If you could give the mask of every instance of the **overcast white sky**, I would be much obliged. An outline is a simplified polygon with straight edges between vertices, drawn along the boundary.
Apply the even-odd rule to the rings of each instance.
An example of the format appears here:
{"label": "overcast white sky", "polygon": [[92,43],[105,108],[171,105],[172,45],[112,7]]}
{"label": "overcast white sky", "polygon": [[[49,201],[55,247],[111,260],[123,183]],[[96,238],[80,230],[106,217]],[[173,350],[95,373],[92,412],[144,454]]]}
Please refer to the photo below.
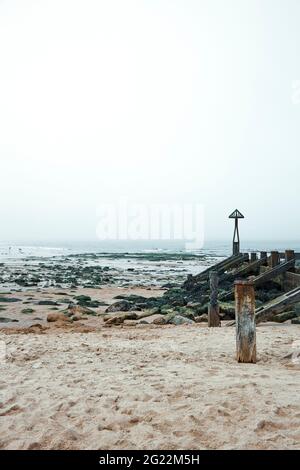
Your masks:
{"label": "overcast white sky", "polygon": [[260,239],[279,238],[297,239],[300,235],[299,201],[300,163],[300,95],[293,88],[293,82],[300,79],[300,0],[0,0],[0,145],[1,167],[0,202],[0,239],[90,239],[95,236],[97,206],[103,202],[113,202],[124,196],[133,202],[204,203],[206,214],[206,239],[231,236],[232,225],[226,216],[237,206],[246,216],[242,226],[243,237]]}

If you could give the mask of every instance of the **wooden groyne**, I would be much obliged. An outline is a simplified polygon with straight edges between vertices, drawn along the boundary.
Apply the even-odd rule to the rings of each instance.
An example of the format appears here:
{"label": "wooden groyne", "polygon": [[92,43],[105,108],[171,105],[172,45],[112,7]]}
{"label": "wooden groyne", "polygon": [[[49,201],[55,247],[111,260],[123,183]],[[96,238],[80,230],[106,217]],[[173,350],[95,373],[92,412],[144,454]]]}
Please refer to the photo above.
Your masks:
{"label": "wooden groyne", "polygon": [[[271,281],[277,284],[285,292],[255,309],[255,319],[256,323],[269,320],[287,320],[294,317],[298,318],[297,313],[292,310],[295,305],[300,302],[300,270],[296,266],[296,260],[300,258],[300,253],[296,253],[292,250],[286,250],[283,254],[276,251],[270,252],[269,256],[265,253],[258,259],[254,261],[247,266],[239,268],[233,273],[227,273],[227,279],[237,279],[258,270],[260,272],[255,276],[249,276],[254,288],[263,288]],[[220,300],[225,300],[229,298],[235,293],[233,289],[227,294],[223,295]],[[286,311],[290,315],[281,315]],[[264,266],[267,260],[267,267]]]}
{"label": "wooden groyne", "polygon": [[286,316],[275,317],[290,309],[290,317],[292,318],[295,304],[300,303],[300,271],[296,262],[300,255],[291,250],[287,250],[283,253],[274,250],[270,252],[263,251],[237,254],[231,256],[195,276],[189,276],[183,287],[193,301],[197,295],[202,305],[200,311],[207,311],[210,318],[212,310],[211,301],[211,283],[209,277],[211,273],[217,274],[219,287],[218,298],[220,305],[218,309],[222,320],[222,312],[225,318],[233,314],[233,301],[235,296],[234,283],[240,281],[251,282],[256,294],[256,306],[255,317],[258,322],[276,318],[285,320]]}

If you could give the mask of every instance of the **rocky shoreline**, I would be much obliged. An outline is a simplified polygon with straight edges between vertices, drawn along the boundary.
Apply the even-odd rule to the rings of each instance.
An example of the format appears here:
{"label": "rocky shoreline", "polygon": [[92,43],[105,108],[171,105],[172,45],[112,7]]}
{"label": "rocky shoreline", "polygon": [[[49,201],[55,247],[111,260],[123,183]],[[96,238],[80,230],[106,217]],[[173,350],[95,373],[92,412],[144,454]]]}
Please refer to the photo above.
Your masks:
{"label": "rocky shoreline", "polygon": [[[197,255],[186,253],[89,253],[43,259],[36,257],[1,264],[0,285],[0,327],[6,329],[37,326],[43,327],[59,323],[69,328],[74,322],[95,328],[99,327],[149,325],[177,325],[199,323],[207,323],[208,318],[207,314],[210,294],[209,282],[200,274],[221,259],[202,255]],[[231,324],[235,316],[233,289],[234,268],[221,277],[219,288],[220,317],[224,324]],[[259,307],[276,298],[282,293],[281,284],[270,279],[256,290],[256,306]],[[299,323],[300,317],[300,306],[296,304],[271,317],[271,320],[280,323],[286,322]],[[245,262],[239,268],[239,272],[244,269],[248,272],[249,263]]]}
{"label": "rocky shoreline", "polygon": [[0,327],[10,328],[33,324],[41,324],[50,323],[59,322],[89,321],[95,324],[97,319],[106,325],[119,324],[127,320],[139,320],[148,317],[150,322],[158,318],[149,318],[158,313],[167,314],[168,309],[161,305],[160,297],[171,289],[179,289],[189,274],[203,270],[219,258],[185,253],[89,253],[75,255],[48,257],[50,258],[33,257],[2,262],[0,276]]}

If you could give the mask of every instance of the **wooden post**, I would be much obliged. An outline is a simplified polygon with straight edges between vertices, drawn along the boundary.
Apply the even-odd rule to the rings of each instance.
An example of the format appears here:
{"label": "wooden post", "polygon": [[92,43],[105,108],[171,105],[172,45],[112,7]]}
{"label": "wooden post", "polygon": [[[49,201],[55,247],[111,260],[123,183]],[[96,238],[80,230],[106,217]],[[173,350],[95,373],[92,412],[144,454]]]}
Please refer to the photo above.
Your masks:
{"label": "wooden post", "polygon": [[265,251],[261,251],[260,254],[260,258],[261,260],[265,260],[263,264],[266,265],[267,265],[267,252]]}
{"label": "wooden post", "polygon": [[210,274],[210,303],[208,309],[208,326],[211,327],[217,327],[221,326],[219,313],[218,298],[218,275],[217,271],[211,271]]}
{"label": "wooden post", "polygon": [[285,261],[289,261],[293,259],[295,259],[295,254],[294,250],[285,250]]}
{"label": "wooden post", "polygon": [[250,255],[250,261],[251,263],[257,260],[257,253],[255,252],[251,252]]}
{"label": "wooden post", "polygon": [[235,309],[236,331],[236,339],[237,361],[244,363],[256,363],[256,337],[255,314],[255,298],[254,285],[252,281],[237,280],[235,283]]}
{"label": "wooden post", "polygon": [[[295,254],[294,250],[285,250],[285,262],[290,261],[295,259]],[[295,272],[295,264],[294,267],[293,267],[288,271],[292,272]]]}
{"label": "wooden post", "polygon": [[270,259],[269,260],[269,264],[271,268],[272,268],[280,264],[280,256],[278,251],[271,251]]}

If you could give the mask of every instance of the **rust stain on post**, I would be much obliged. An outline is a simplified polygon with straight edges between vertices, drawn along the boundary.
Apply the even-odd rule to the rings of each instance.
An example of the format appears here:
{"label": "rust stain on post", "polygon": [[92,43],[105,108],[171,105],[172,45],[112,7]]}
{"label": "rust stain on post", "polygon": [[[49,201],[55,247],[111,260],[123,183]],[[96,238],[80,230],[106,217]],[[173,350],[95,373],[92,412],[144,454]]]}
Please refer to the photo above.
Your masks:
{"label": "rust stain on post", "polygon": [[255,298],[254,285],[252,281],[247,281],[237,280],[235,283],[235,308],[236,330],[236,338],[237,360],[238,362],[249,363],[256,363],[256,338],[255,315]]}

